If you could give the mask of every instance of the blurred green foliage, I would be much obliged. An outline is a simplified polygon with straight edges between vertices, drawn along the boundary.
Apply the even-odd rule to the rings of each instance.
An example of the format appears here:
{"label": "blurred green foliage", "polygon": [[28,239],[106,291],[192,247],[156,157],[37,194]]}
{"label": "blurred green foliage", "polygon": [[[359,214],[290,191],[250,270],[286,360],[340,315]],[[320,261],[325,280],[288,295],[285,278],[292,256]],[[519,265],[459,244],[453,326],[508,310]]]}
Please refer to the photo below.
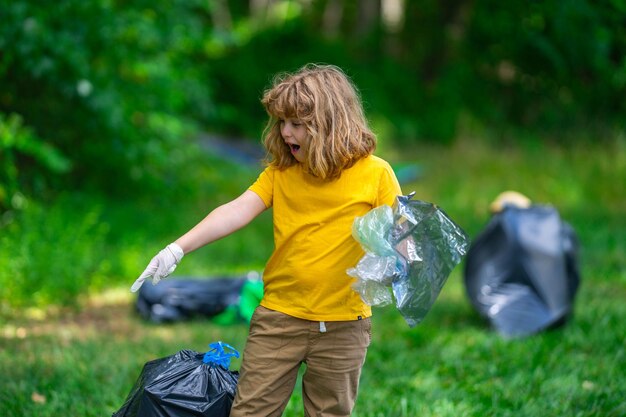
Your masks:
{"label": "blurred green foliage", "polygon": [[[53,3],[3,0],[0,7],[3,23],[0,27],[0,81],[0,113],[19,115],[26,126],[34,130],[33,139],[49,144],[73,165],[69,175],[48,177],[48,188],[92,188],[119,193],[150,185],[150,180],[162,178],[185,163],[187,150],[181,146],[194,130],[195,121],[211,111],[212,102],[205,76],[194,62],[204,40],[202,17],[193,11],[202,3],[198,1],[124,2],[65,0]],[[17,166],[19,184],[30,194],[35,191],[33,182],[46,165],[24,160],[25,152],[14,147],[13,164]]]}
{"label": "blurred green foliage", "polygon": [[[15,209],[19,208],[20,201],[23,197],[19,191],[18,168],[24,164],[25,160],[30,160],[38,164],[41,168],[53,173],[66,173],[70,168],[70,162],[52,146],[36,137],[30,128],[24,127],[22,119],[19,115],[12,114],[7,117],[0,113],[0,150],[2,154],[0,161],[0,201]],[[31,180],[33,185],[41,184],[44,177],[36,175]]]}
{"label": "blurred green foliage", "polygon": [[[57,188],[91,188],[122,195],[159,185],[188,165],[195,149],[188,144],[199,130],[257,139],[266,119],[258,100],[274,73],[295,69],[307,62],[327,62],[342,66],[361,88],[368,113],[379,131],[403,144],[424,140],[450,143],[467,122],[499,129],[520,128],[560,135],[588,126],[612,130],[626,117],[623,95],[626,89],[626,2],[619,0],[571,0],[540,2],[479,0],[426,0],[403,2],[381,0],[299,1],[101,0],[60,0],[51,4],[22,0],[0,0],[0,111],[4,118],[20,118],[23,132],[29,132],[31,151],[3,144],[3,166],[14,172],[10,178],[2,178],[2,207],[7,208],[16,187],[30,195]],[[388,13],[395,4],[395,18]]]}
{"label": "blurred green foliage", "polygon": [[108,231],[108,224],[101,222],[101,208],[94,205],[84,210],[79,201],[65,197],[52,208],[45,208],[30,201],[20,214],[20,222],[11,222],[3,228],[3,232],[0,236],[0,311],[6,312],[8,308],[21,308],[33,306],[60,305],[76,305],[79,295],[83,294],[107,273],[110,263],[106,261],[105,238]]}
{"label": "blurred green foliage", "polygon": [[[332,63],[343,67],[360,88],[367,112],[386,152],[395,145],[412,150],[417,142],[450,146],[470,133],[476,141],[521,141],[531,146],[544,139],[565,143],[620,137],[626,118],[626,4],[623,0],[499,1],[487,0],[361,0],[256,1],[250,0],[60,0],[53,3],[28,0],[0,0],[0,228],[3,252],[2,274],[11,258],[11,273],[40,282],[47,261],[62,263],[79,256],[86,263],[73,272],[58,264],[57,276],[76,277],[104,270],[93,256],[101,242],[117,244],[120,227],[135,227],[145,223],[144,236],[165,224],[178,231],[193,224],[178,224],[175,215],[184,201],[204,201],[201,212],[242,190],[255,176],[209,156],[199,134],[207,132],[241,140],[259,140],[266,116],[258,100],[276,72],[295,70],[307,62]],[[125,217],[107,233],[99,224],[115,222],[111,214],[127,211],[123,202],[147,209],[132,225]],[[77,222],[76,244],[56,235],[69,230],[65,222]],[[218,260],[244,255],[234,243],[219,252]],[[45,248],[57,241],[69,246],[66,256],[60,248]],[[82,249],[92,235],[95,248]],[[115,265],[124,273],[128,258]],[[138,249],[143,243],[134,241],[130,246]],[[254,254],[254,264],[265,252]],[[152,217],[162,217],[164,221],[147,221]],[[68,288],[69,297],[80,290]],[[99,201],[100,212],[90,206]]]}

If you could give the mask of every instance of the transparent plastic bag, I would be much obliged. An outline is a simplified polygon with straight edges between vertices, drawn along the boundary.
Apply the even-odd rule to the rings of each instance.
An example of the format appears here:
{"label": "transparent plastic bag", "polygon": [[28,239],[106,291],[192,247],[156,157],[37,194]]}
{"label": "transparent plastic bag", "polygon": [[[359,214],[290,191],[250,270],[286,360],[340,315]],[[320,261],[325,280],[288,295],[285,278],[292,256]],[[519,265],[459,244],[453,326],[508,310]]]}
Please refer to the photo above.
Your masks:
{"label": "transparent plastic bag", "polygon": [[396,264],[397,260],[395,256],[391,256],[385,257],[366,252],[355,267],[347,270],[348,275],[355,277],[357,281],[354,285],[355,290],[360,293],[361,297],[367,304],[381,306],[390,304],[393,300],[389,288],[396,269]]}
{"label": "transparent plastic bag", "polygon": [[[389,304],[395,299],[396,306],[409,326],[413,327],[423,320],[435,301],[453,268],[459,263],[469,247],[469,237],[457,224],[452,221],[442,209],[431,203],[412,199],[414,192],[406,196],[398,196],[392,208],[383,209],[379,207],[356,219],[353,228],[353,235],[366,252],[355,268],[351,268],[346,272],[358,280],[353,287],[367,304],[374,306]],[[390,227],[386,217],[381,220],[381,213],[389,212],[391,210],[393,221]],[[389,286],[392,290],[393,298],[389,295]]]}
{"label": "transparent plastic bag", "polygon": [[394,224],[394,217],[392,208],[388,206],[384,205],[371,209],[366,216],[356,218],[353,224],[352,231],[353,237],[361,244],[365,251],[382,257],[389,256],[395,256],[394,250],[388,237]]}

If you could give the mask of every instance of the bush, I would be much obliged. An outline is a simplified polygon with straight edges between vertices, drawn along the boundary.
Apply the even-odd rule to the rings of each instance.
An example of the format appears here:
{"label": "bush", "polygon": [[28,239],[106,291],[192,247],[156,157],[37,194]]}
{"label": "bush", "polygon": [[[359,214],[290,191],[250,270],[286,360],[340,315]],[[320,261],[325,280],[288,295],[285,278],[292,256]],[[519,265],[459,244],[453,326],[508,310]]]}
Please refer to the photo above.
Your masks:
{"label": "bush", "polygon": [[105,242],[109,226],[100,222],[101,209],[97,207],[85,208],[77,197],[63,196],[53,206],[45,208],[37,203],[22,201],[21,211],[15,215],[15,220],[4,226],[0,235],[0,289],[1,311],[17,307],[38,307],[50,305],[75,305],[79,295],[83,293],[104,274],[108,273],[105,251]]}
{"label": "bush", "polygon": [[[185,165],[185,152],[177,152],[197,129],[193,119],[204,119],[212,110],[210,87],[193,63],[202,48],[205,29],[200,1],[140,1],[124,2],[63,0],[50,7],[43,3],[24,1],[1,2],[3,23],[0,27],[0,78],[3,82],[0,112],[20,114],[33,133],[31,142],[48,143],[60,151],[72,164],[72,175],[64,178],[64,186],[86,188],[95,187],[119,194],[123,192],[159,182],[169,171]],[[18,169],[24,165],[17,161]]]}
{"label": "bush", "polygon": [[[46,181],[46,174],[52,173],[57,174],[67,172],[71,166],[69,160],[55,148],[39,139],[32,130],[24,126],[21,118],[18,114],[5,115],[0,112],[0,152],[3,156],[0,160],[0,209],[17,209],[15,199],[20,199],[20,190],[27,186],[31,189],[37,188],[41,190]],[[25,168],[27,172],[19,172]]]}

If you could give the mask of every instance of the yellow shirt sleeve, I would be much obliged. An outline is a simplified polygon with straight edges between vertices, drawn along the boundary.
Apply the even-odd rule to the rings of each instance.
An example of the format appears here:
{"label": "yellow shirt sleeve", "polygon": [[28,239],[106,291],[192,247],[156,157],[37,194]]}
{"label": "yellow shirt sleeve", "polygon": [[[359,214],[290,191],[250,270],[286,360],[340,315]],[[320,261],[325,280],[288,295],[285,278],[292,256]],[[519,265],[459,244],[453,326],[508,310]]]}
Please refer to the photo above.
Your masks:
{"label": "yellow shirt sleeve", "polygon": [[274,175],[276,169],[271,167],[267,167],[264,171],[263,170],[257,179],[248,189],[256,193],[264,202],[266,207],[269,208],[273,205],[273,189]]}
{"label": "yellow shirt sleeve", "polygon": [[401,188],[393,170],[389,164],[385,164],[385,168],[381,174],[378,189],[378,199],[376,203],[376,206],[384,205],[393,206],[396,197],[402,194]]}

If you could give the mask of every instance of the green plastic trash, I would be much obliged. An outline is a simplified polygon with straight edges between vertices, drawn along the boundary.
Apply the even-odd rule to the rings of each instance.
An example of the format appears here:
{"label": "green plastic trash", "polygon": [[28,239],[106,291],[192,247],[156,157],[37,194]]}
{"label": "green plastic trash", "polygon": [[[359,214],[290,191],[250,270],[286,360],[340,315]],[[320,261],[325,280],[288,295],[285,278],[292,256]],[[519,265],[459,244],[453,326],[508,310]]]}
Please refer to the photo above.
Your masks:
{"label": "green plastic trash", "polygon": [[212,321],[218,324],[225,325],[229,325],[238,323],[242,321],[242,320],[249,324],[254,311],[259,304],[263,296],[263,280],[256,278],[248,278],[241,287],[239,300],[237,304],[230,305],[222,312],[212,318]]}
{"label": "green plastic trash", "polygon": [[250,279],[245,282],[241,291],[241,296],[239,304],[239,316],[244,320],[249,323],[254,311],[259,304],[263,296],[263,281],[259,279]]}

